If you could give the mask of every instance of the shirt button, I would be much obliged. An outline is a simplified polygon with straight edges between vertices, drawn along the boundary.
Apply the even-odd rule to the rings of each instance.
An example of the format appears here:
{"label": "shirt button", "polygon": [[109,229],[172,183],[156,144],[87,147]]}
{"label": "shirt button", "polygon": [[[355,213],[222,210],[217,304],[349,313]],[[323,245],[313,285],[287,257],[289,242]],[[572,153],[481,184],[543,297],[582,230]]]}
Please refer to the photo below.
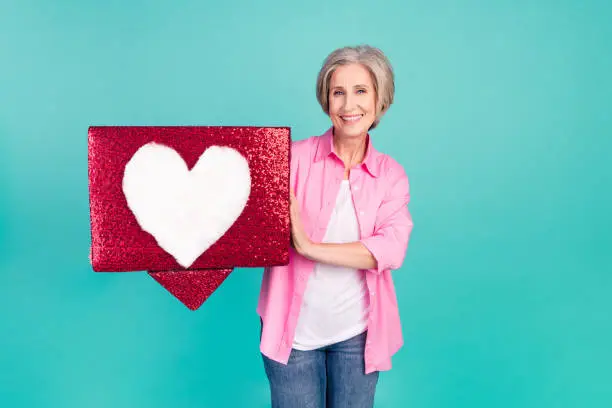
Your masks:
{"label": "shirt button", "polygon": [[375,291],[371,291],[370,294],[371,296],[375,296],[376,292]]}
{"label": "shirt button", "polygon": [[355,191],[359,190],[359,188],[360,187],[356,186],[354,188]]}
{"label": "shirt button", "polygon": [[359,213],[362,217],[364,215],[364,211],[360,211]]}

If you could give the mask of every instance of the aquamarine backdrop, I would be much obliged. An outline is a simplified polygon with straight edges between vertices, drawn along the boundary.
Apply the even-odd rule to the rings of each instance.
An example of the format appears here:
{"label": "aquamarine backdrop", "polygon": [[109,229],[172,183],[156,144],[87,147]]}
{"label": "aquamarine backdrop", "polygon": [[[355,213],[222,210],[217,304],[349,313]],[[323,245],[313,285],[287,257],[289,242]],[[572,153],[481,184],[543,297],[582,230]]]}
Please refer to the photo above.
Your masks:
{"label": "aquamarine backdrop", "polygon": [[383,48],[394,65],[397,81],[396,102],[373,135],[377,147],[402,163],[410,176],[415,227],[404,267],[394,272],[406,344],[393,360],[394,368],[380,376],[376,407],[447,408],[604,408],[612,406],[612,215],[612,51],[612,5],[603,1],[414,1],[186,1],[0,0],[0,406],[72,408],[269,407],[269,392],[258,349],[259,322],[255,312],[262,269],[237,269],[199,311],[191,312],[144,273],[95,274],[88,263],[87,128],[91,125],[254,125],[291,126],[295,140],[324,132],[330,123],[315,101],[315,76],[326,55],[339,46],[367,43]]}

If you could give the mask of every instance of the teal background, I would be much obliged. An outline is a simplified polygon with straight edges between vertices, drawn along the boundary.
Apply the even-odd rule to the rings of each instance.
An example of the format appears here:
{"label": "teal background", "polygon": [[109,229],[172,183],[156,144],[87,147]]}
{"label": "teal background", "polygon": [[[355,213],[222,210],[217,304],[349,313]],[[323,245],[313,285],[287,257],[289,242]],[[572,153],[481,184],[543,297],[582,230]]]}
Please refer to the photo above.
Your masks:
{"label": "teal background", "polygon": [[330,123],[315,101],[315,77],[326,55],[339,46],[367,43],[383,48],[394,65],[397,80],[396,101],[373,135],[377,147],[402,163],[410,176],[415,227],[404,266],[394,272],[406,343],[393,360],[393,369],[380,375],[376,407],[448,408],[452,407],[591,408],[612,406],[612,257],[610,248],[612,164],[611,77],[612,5],[603,1],[345,1],[341,2],[227,1],[68,1],[0,0],[0,407],[267,407],[270,394],[258,351],[259,322],[255,312],[262,269],[237,269],[201,309],[192,313],[144,273],[95,274],[88,263],[87,128],[91,125],[254,125],[291,126],[294,140],[322,133]]}

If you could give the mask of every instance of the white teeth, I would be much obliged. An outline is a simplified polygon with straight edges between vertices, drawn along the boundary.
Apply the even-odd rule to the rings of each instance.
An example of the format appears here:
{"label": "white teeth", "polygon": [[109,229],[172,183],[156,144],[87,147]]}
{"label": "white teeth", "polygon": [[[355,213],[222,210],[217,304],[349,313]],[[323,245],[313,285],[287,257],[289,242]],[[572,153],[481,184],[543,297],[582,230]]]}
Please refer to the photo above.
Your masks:
{"label": "white teeth", "polygon": [[355,115],[353,116],[341,116],[342,119],[346,121],[356,121],[360,119],[362,115]]}

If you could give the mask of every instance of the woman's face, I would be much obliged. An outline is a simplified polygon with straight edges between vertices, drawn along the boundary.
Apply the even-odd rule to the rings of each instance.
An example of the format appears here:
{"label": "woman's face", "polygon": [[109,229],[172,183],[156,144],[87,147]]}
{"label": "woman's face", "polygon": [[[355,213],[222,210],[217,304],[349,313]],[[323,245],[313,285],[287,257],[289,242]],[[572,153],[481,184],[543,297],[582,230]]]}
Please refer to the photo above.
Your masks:
{"label": "woman's face", "polygon": [[330,83],[329,98],[329,113],[334,129],[335,134],[339,134],[344,137],[357,137],[365,135],[376,118],[376,97],[372,78],[368,70],[360,64],[352,64],[339,66],[332,75]]}

